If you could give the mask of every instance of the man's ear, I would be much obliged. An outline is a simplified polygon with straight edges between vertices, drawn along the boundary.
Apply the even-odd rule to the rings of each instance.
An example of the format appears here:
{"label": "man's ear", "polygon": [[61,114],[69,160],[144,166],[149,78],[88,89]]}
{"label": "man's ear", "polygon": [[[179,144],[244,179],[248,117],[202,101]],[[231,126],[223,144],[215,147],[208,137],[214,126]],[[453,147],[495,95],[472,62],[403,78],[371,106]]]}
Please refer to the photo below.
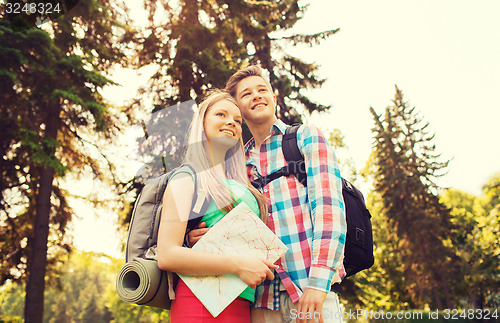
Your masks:
{"label": "man's ear", "polygon": [[275,93],[273,92],[271,93],[274,95],[272,95],[274,103],[274,115],[277,116],[278,107],[277,102],[277,98]]}

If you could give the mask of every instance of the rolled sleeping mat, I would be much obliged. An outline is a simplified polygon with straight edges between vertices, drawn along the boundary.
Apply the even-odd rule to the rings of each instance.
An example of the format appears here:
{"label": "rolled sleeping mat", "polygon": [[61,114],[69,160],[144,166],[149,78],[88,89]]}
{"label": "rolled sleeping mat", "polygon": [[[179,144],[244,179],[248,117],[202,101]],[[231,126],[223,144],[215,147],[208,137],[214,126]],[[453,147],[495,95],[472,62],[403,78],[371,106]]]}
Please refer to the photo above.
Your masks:
{"label": "rolled sleeping mat", "polygon": [[160,270],[156,260],[136,258],[126,263],[121,269],[118,274],[116,282],[116,289],[119,296],[123,301],[140,305],[144,305],[166,309],[170,309],[171,301],[171,297],[169,297],[169,278],[167,272]]}

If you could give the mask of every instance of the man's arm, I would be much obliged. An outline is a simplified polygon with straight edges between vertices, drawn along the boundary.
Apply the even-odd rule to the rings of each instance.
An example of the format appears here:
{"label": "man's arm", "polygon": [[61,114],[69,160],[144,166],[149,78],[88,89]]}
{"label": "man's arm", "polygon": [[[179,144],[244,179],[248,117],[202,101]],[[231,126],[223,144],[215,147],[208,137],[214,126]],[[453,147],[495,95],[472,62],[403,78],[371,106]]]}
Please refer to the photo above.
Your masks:
{"label": "man's arm", "polygon": [[332,148],[319,129],[310,125],[300,126],[297,136],[299,148],[304,155],[305,164],[307,173],[307,186],[309,203],[313,225],[312,259],[309,277],[308,288],[316,289],[327,293],[330,289],[332,281],[337,282],[344,276],[343,264],[344,248],[347,229],[342,191],[341,177],[336,158]]}
{"label": "man's arm", "polygon": [[188,247],[192,248],[210,228],[207,228],[205,222],[200,222],[196,228],[189,231],[186,236],[186,243]]}

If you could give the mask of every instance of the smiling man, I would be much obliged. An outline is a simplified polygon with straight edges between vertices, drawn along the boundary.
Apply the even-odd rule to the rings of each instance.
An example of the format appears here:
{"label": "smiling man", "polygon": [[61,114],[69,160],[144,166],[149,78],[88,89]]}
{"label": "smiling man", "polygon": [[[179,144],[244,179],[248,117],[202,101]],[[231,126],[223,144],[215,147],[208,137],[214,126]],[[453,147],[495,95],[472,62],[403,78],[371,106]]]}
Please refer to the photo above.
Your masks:
{"label": "smiling man", "polygon": [[[341,179],[336,158],[332,149],[319,129],[310,125],[302,125],[297,132],[297,142],[305,161],[307,176],[307,187],[303,186],[294,175],[279,178],[262,187],[262,192],[268,198],[270,215],[268,225],[290,250],[277,262],[279,266],[274,280],[266,281],[257,288],[255,301],[252,312],[252,322],[281,322],[326,321],[318,315],[326,311],[339,313],[329,317],[328,322],[338,321],[342,318],[337,294],[330,291],[332,284],[339,283],[345,275],[343,264],[346,223],[341,187]],[[254,137],[245,146],[248,174],[251,181],[274,172],[287,165],[281,148],[284,133],[288,126],[276,118],[276,99],[271,86],[258,66],[250,66],[233,74],[227,83],[226,90],[236,99],[242,115]]]}

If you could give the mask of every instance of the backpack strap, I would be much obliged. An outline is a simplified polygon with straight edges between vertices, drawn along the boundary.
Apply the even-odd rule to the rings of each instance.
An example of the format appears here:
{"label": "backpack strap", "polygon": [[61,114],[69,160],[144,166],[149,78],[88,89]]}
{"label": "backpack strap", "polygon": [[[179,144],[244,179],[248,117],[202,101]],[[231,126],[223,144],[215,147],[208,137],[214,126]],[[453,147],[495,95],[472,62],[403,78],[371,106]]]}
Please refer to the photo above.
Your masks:
{"label": "backpack strap", "polygon": [[301,124],[294,124],[291,126],[287,127],[283,136],[282,145],[282,149],[287,165],[272,173],[262,177],[258,178],[251,182],[252,185],[258,189],[261,189],[272,181],[282,176],[288,176],[293,173],[299,181],[305,186],[307,186],[307,175],[306,173],[304,157],[300,151],[297,141],[297,132]]}
{"label": "backpack strap", "polygon": [[261,189],[272,181],[282,176],[286,176],[290,175],[290,170],[288,166],[285,166],[280,169],[272,173],[262,177],[256,179],[251,182],[251,183],[255,188],[260,189]]}
{"label": "backpack strap", "polygon": [[201,219],[207,210],[210,203],[210,199],[203,193],[200,194],[199,187],[198,178],[196,174],[196,169],[190,164],[186,163],[178,167],[176,170],[172,171],[168,179],[168,182],[171,178],[171,177],[178,173],[181,168],[186,167],[190,170],[188,171],[183,171],[188,173],[193,176],[194,184],[194,193],[188,222],[187,227],[187,232],[196,227],[200,223]]}
{"label": "backpack strap", "polygon": [[211,200],[204,193],[200,194],[198,187],[198,179],[195,168],[189,164],[185,164],[181,166],[180,165],[179,169],[184,166],[188,167],[193,176],[194,180],[194,191],[193,200],[191,205],[191,209],[184,237],[183,247],[190,247],[187,241],[188,233],[192,230],[196,228],[201,221],[202,217],[206,212],[210,204]]}
{"label": "backpack strap", "polygon": [[287,161],[288,166],[290,169],[290,173],[295,175],[297,179],[303,186],[307,186],[307,176],[304,157],[300,150],[298,146],[297,137],[297,133],[299,128],[302,124],[294,124],[287,128],[283,137],[282,148],[285,160]]}

